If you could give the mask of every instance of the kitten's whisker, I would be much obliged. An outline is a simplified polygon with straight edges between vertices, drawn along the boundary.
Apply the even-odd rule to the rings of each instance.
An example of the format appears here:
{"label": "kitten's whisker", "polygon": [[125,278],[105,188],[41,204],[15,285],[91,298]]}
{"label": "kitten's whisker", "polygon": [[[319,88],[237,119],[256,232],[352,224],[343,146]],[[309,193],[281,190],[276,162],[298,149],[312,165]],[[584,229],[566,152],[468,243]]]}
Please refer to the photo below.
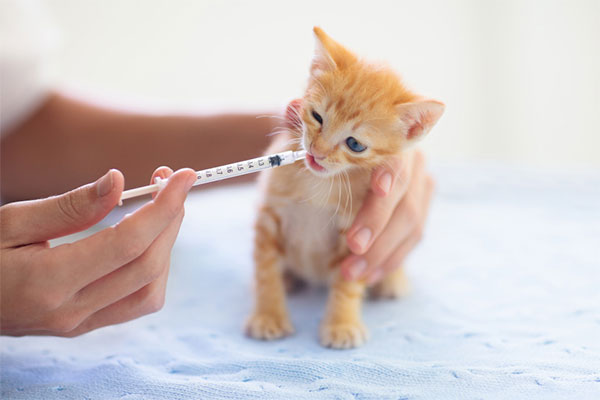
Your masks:
{"label": "kitten's whisker", "polygon": [[297,117],[297,121],[302,121],[301,115],[299,109],[293,107],[288,108],[291,109],[292,113]]}
{"label": "kitten's whisker", "polygon": [[347,177],[346,171],[342,171],[342,175],[344,186],[345,193],[346,197],[344,207],[344,213],[347,213],[348,209],[348,205],[350,197],[349,196],[350,192],[350,188],[348,187]]}
{"label": "kitten's whisker", "polygon": [[[322,211],[328,203],[331,197],[331,191],[333,186],[335,182],[335,176],[332,177],[327,179],[330,181],[330,186],[329,191],[327,197],[325,201],[319,210]],[[321,232],[325,230],[329,224],[331,217],[327,222],[327,223],[321,226],[320,230]]]}
{"label": "kitten's whisker", "polygon": [[328,203],[331,197],[331,193],[333,186],[335,182],[335,180],[333,179],[329,179],[330,183],[330,185],[328,193],[326,198],[321,209],[323,209]]}
{"label": "kitten's whisker", "polygon": [[326,229],[336,216],[339,208],[341,195],[340,186],[337,181],[338,176],[336,173],[331,179],[332,184],[331,188],[334,183],[338,188],[338,191],[337,202],[335,210],[327,222],[323,227],[322,230]]}
{"label": "kitten's whisker", "polygon": [[[341,177],[340,178],[340,182],[338,185],[337,183],[338,189],[338,198],[336,208],[334,212],[329,220],[326,225],[326,227],[332,222],[337,215],[339,208],[341,204]],[[337,174],[333,176],[336,178],[340,175],[339,174]]]}
{"label": "kitten's whisker", "polygon": [[349,215],[352,216],[353,214],[353,193],[352,191],[350,178],[347,172],[345,170],[344,173],[347,179],[348,187],[348,193],[350,201],[350,211]]}
{"label": "kitten's whisker", "polygon": [[290,125],[298,131],[298,133],[301,133],[303,125],[301,113],[300,115],[300,111],[293,107],[291,107],[292,113],[297,117],[293,120],[292,120]]}
{"label": "kitten's whisker", "polygon": [[283,142],[283,146],[287,146],[293,144],[297,144],[301,142],[301,139],[299,138],[293,138],[291,139],[290,139],[284,143]]}
{"label": "kitten's whisker", "polygon": [[256,119],[261,119],[265,118],[278,119],[285,121],[285,117],[281,115],[275,114],[262,114],[256,116]]}
{"label": "kitten's whisker", "polygon": [[267,136],[273,136],[278,135],[284,133],[289,133],[289,130],[285,129],[281,128],[283,129],[278,129],[271,132],[266,135]]}
{"label": "kitten's whisker", "polygon": [[[301,201],[303,202],[307,202],[313,199],[318,196],[320,197],[321,195],[322,194],[320,189],[322,189],[321,184],[323,182],[318,182],[317,190],[318,188],[319,190],[314,192],[312,196]],[[304,170],[308,171],[308,168],[304,167]]]}

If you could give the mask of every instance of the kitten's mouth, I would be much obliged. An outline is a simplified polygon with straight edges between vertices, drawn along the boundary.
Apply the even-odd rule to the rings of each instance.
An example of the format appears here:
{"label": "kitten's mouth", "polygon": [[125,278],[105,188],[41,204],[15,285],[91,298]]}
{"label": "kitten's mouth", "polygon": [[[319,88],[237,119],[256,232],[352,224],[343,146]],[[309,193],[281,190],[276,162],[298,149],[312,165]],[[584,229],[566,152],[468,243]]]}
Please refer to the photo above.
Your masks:
{"label": "kitten's mouth", "polygon": [[326,168],[317,163],[317,161],[315,160],[313,155],[309,153],[306,153],[306,158],[305,156],[306,163],[310,168],[318,172],[325,172]]}

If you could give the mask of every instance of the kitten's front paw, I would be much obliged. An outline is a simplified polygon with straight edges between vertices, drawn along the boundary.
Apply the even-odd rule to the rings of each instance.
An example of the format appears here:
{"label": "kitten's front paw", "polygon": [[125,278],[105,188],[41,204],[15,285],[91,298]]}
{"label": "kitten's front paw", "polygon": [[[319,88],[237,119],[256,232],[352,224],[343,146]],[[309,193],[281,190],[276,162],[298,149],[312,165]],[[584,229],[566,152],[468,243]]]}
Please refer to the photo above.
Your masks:
{"label": "kitten's front paw", "polygon": [[293,333],[294,329],[287,316],[278,314],[262,313],[255,313],[247,320],[245,330],[247,335],[255,339],[266,340],[272,340],[281,338],[289,335]]}
{"label": "kitten's front paw", "polygon": [[368,331],[362,322],[357,321],[355,322],[333,323],[323,323],[320,329],[320,342],[322,346],[338,349],[348,349],[358,347],[364,344],[368,337]]}

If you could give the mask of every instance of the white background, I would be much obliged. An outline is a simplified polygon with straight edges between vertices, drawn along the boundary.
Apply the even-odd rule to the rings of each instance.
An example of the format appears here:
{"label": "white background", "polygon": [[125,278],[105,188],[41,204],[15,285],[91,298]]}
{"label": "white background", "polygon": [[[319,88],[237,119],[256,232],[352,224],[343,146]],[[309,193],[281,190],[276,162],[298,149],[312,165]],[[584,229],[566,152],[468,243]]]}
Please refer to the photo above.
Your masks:
{"label": "white background", "polygon": [[58,59],[60,84],[106,101],[149,109],[200,112],[219,110],[280,110],[291,99],[302,95],[314,44],[311,27],[318,24],[336,40],[367,58],[387,61],[403,75],[407,84],[416,91],[446,102],[446,113],[424,145],[433,159],[441,161],[489,160],[556,168],[600,167],[600,0],[560,1],[469,1],[465,0],[389,1],[218,1],[105,0],[101,1],[51,0],[46,3],[63,37]]}

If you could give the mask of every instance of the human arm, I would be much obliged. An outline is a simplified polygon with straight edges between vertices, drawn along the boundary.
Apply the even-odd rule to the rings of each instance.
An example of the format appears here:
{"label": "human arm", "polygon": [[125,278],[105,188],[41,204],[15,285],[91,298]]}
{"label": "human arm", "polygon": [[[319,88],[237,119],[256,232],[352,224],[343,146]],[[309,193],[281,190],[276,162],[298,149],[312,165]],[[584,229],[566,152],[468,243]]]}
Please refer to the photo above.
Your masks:
{"label": "human arm", "polygon": [[258,118],[253,114],[189,115],[157,115],[119,111],[95,105],[54,92],[28,120],[3,136],[0,147],[1,157],[0,181],[2,196],[5,201],[40,198],[64,192],[93,179],[110,168],[116,168],[122,171],[126,177],[125,188],[131,188],[147,184],[147,176],[159,165],[168,165],[175,169],[186,167],[202,169],[225,163],[254,157],[265,149],[268,143],[268,135],[276,125],[273,118]]}

